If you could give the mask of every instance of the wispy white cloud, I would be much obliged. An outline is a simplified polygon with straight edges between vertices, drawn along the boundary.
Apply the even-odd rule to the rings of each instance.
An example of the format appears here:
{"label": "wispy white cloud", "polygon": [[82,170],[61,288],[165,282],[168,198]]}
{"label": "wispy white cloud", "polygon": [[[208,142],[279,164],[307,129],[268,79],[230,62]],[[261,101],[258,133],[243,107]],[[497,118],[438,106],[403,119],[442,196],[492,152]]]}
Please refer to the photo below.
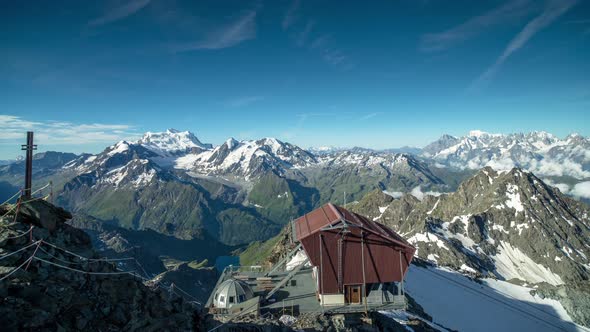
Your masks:
{"label": "wispy white cloud", "polygon": [[581,182],[575,185],[574,186],[570,192],[570,194],[576,197],[586,198],[590,198],[590,181],[584,181],[586,182]]}
{"label": "wispy white cloud", "polygon": [[94,19],[87,23],[90,26],[98,26],[114,22],[125,18],[134,14],[142,9],[147,6],[150,2],[150,0],[131,0],[119,6],[111,8],[105,13],[101,16]]}
{"label": "wispy white cloud", "polygon": [[238,108],[248,106],[257,102],[264,100],[264,96],[244,96],[246,97],[241,97],[225,101],[223,104],[226,107],[234,108]]}
{"label": "wispy white cloud", "polygon": [[172,46],[172,52],[182,52],[198,50],[214,50],[227,48],[235,46],[245,41],[253,39],[256,37],[256,20],[257,10],[250,10],[235,20],[229,23],[206,33],[204,38],[200,40],[191,42],[179,43]]}
{"label": "wispy white cloud", "polygon": [[354,65],[347,54],[336,48],[331,46],[332,42],[332,37],[328,34],[323,34],[318,36],[312,40],[308,47],[311,50],[318,52],[322,59],[327,63],[339,69],[344,70],[348,70],[353,69]]}
{"label": "wispy white cloud", "polygon": [[293,0],[290,5],[283,19],[282,24],[283,29],[287,29],[292,25],[293,25],[298,18],[299,14],[298,16],[300,5],[300,0]]}
{"label": "wispy white cloud", "polygon": [[496,60],[493,65],[486,69],[477,79],[472,85],[471,89],[480,87],[488,82],[492,79],[503,64],[511,55],[519,50],[536,34],[541,30],[549,25],[565,13],[576,4],[577,0],[548,0],[546,6],[542,13],[527,23],[525,27],[512,39],[503,52]]}
{"label": "wispy white cloud", "polygon": [[421,201],[423,200],[425,196],[439,196],[443,194],[440,192],[431,191],[423,192],[420,185],[417,186],[411,190],[410,194],[417,198],[417,199]]}
{"label": "wispy white cloud", "polygon": [[372,112],[374,113],[370,113],[365,115],[359,118],[361,119],[358,120],[367,120],[375,117],[381,114],[381,112]]}
{"label": "wispy white cloud", "polygon": [[405,194],[403,192],[397,191],[383,191],[383,193],[388,195],[396,199],[402,198],[401,197]]}
{"label": "wispy white cloud", "polygon": [[283,29],[287,31],[297,47],[305,48],[318,54],[318,56],[328,64],[338,69],[346,71],[352,69],[354,65],[349,56],[335,45],[332,35],[328,33],[323,33],[316,26],[317,22],[313,19],[307,19],[303,17],[300,12],[301,4],[299,0],[293,0],[287,11],[282,23]]}
{"label": "wispy white cloud", "polygon": [[494,26],[520,18],[529,13],[532,8],[530,0],[512,0],[481,15],[472,18],[459,25],[442,32],[426,34],[421,38],[420,47],[421,51],[429,52],[442,51],[476,36],[483,32],[484,30]]}
{"label": "wispy white cloud", "polygon": [[552,180],[548,178],[544,178],[542,179],[547,185],[552,186],[558,188],[561,192],[565,194],[569,193],[570,189],[571,189],[569,185],[564,183],[557,183]]}
{"label": "wispy white cloud", "polygon": [[590,177],[590,171],[584,169],[581,163],[576,162],[568,158],[564,158],[560,160],[555,160],[543,159],[539,161],[532,159],[528,168],[531,172],[544,176],[554,176],[556,177],[569,176],[573,177],[577,179],[582,179]]}
{"label": "wispy white cloud", "polygon": [[297,121],[295,123],[292,127],[282,132],[280,138],[288,140],[293,139],[300,135],[304,132],[304,128],[305,124],[309,119],[314,118],[320,118],[325,117],[336,116],[338,113],[328,112],[310,112],[304,113],[296,114]]}
{"label": "wispy white cloud", "polygon": [[96,123],[84,124],[67,122],[47,121],[30,121],[18,116],[10,115],[0,115],[0,127],[4,129],[0,133],[0,144],[18,144],[24,139],[26,131],[34,131],[36,141],[41,145],[80,145],[96,143],[104,143],[109,144],[124,139],[132,139],[142,135],[137,132],[133,126],[122,124],[110,124]]}
{"label": "wispy white cloud", "polygon": [[306,44],[308,40],[310,34],[315,24],[314,20],[309,20],[306,24],[303,30],[295,34],[295,42],[298,47],[304,47]]}

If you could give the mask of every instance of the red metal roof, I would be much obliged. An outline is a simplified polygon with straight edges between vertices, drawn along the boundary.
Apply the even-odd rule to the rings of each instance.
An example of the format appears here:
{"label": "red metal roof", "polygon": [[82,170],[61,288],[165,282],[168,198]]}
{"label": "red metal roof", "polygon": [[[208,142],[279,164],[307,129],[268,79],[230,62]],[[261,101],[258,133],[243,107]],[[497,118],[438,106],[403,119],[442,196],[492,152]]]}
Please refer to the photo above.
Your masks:
{"label": "red metal roof", "polygon": [[415,249],[409,243],[387,226],[376,222],[356,213],[348,211],[347,209],[329,203],[318,208],[295,220],[295,225],[297,240],[299,241],[327,227],[333,226],[344,222],[354,227],[359,227],[382,238],[387,241],[400,246]]}
{"label": "red metal roof", "polygon": [[[343,285],[352,284],[395,282],[401,281],[406,274],[413,258],[416,249],[387,226],[376,222],[338,206],[327,204],[295,220],[295,229],[297,240],[300,241],[313,266],[318,267],[318,289],[321,294],[340,294],[344,292]],[[347,231],[343,232],[344,224],[348,224]]]}

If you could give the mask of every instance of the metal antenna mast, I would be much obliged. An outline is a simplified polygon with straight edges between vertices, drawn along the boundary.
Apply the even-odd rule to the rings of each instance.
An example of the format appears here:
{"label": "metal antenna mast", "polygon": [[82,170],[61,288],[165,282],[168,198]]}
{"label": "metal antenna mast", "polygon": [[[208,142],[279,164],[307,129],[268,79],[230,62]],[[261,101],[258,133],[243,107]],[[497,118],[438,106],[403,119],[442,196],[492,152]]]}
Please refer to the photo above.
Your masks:
{"label": "metal antenna mast", "polygon": [[28,130],[27,135],[27,144],[21,146],[21,150],[26,150],[26,167],[25,180],[24,197],[31,197],[32,187],[32,169],[33,151],[37,149],[37,145],[33,144],[33,132]]}

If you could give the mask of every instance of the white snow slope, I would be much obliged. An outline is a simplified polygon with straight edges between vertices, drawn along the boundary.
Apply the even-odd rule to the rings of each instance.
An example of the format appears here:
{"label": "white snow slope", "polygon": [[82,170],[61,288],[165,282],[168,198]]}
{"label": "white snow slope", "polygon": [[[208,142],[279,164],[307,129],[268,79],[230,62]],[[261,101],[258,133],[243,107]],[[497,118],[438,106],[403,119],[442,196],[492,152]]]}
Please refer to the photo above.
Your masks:
{"label": "white snow slope", "polygon": [[423,268],[412,265],[406,277],[405,289],[433,318],[434,322],[448,328],[464,331],[590,331],[590,330],[575,324],[558,301],[531,296],[529,288],[511,284],[507,282],[488,279],[484,279],[483,284],[479,284],[456,272],[442,268]]}

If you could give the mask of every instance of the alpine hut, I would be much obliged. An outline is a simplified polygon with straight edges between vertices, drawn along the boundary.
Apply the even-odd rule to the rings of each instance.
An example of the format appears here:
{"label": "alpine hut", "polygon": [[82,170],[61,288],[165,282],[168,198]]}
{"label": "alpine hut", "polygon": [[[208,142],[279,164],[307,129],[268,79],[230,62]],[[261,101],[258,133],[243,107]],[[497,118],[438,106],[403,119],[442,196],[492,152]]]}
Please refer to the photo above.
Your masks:
{"label": "alpine hut", "polygon": [[332,305],[391,302],[394,297],[394,285],[396,285],[399,293],[399,284],[403,289],[403,279],[413,258],[416,249],[390,228],[344,208],[329,203],[295,220],[293,224],[294,237],[300,242],[313,267],[313,274],[319,299],[322,305]]}

